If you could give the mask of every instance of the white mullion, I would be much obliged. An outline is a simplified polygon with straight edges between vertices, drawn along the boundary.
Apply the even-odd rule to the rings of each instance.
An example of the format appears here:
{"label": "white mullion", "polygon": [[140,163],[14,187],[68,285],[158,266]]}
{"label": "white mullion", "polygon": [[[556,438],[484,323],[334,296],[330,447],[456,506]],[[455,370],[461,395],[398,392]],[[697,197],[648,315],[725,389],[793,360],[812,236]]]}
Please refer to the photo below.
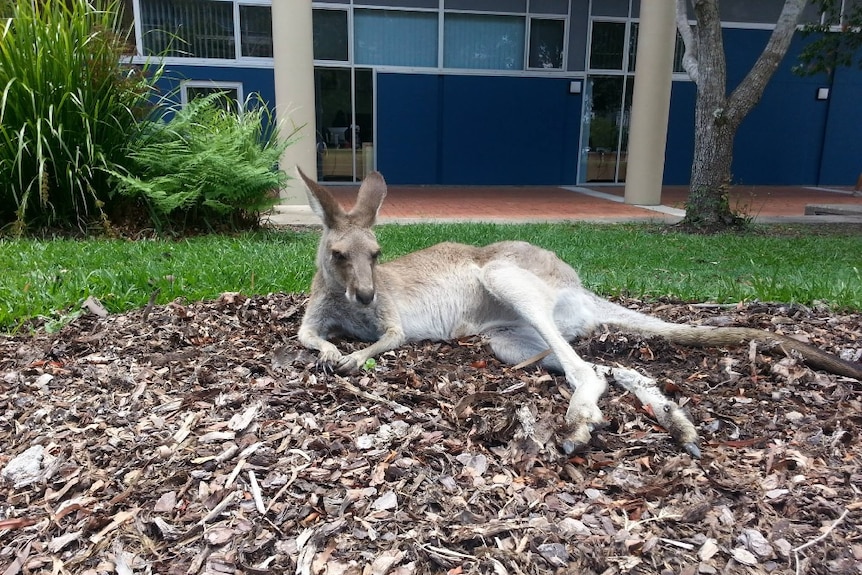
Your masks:
{"label": "white mullion", "polygon": [[568,70],[569,46],[571,23],[571,0],[568,0],[567,5],[567,11],[564,20],[563,56],[562,68],[563,72]]}
{"label": "white mullion", "polygon": [[347,65],[351,67],[355,65],[355,57],[354,44],[355,40],[354,25],[354,7],[351,5],[346,9],[348,21],[347,22],[347,32],[348,50]]}
{"label": "white mullion", "polygon": [[438,49],[437,66],[438,70],[442,71],[444,67],[444,47],[445,25],[445,21],[444,0],[439,0],[438,5]]}
{"label": "white mullion", "polygon": [[234,29],[235,51],[235,59],[238,61],[243,58],[242,49],[241,23],[240,20],[240,9],[238,1],[233,0],[232,3],[233,7]]}
{"label": "white mullion", "polygon": [[143,22],[141,17],[140,0],[133,0],[132,3],[134,30],[136,49],[136,55],[140,56],[144,56],[143,49],[143,37],[142,30]]}

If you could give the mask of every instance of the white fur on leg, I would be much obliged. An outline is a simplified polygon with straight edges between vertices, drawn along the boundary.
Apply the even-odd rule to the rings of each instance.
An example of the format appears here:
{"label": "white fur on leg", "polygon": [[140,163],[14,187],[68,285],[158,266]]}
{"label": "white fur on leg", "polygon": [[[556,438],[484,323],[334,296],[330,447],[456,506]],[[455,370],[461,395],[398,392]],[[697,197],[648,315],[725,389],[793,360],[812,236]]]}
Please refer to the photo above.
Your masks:
{"label": "white fur on leg", "polygon": [[[560,331],[555,322],[554,312],[560,291],[532,272],[507,261],[492,261],[482,269],[481,281],[488,291],[499,301],[506,304],[526,322],[553,352],[574,392],[566,417],[571,430],[562,441],[563,448],[568,454],[587,445],[593,429],[604,424],[604,419],[597,404],[598,400],[607,388],[606,379],[595,372],[590,365],[578,355]],[[518,332],[509,332],[508,337],[504,338],[500,349],[510,347]],[[533,338],[526,338],[530,344]]]}
{"label": "white fur on leg", "polygon": [[658,421],[683,448],[687,452],[694,457],[700,458],[700,451],[697,445],[698,435],[695,427],[680,407],[661,392],[655,379],[641,374],[634,370],[620,367],[612,368],[597,365],[593,368],[599,373],[611,376],[616,384],[635,395],[644,406],[649,406]]}

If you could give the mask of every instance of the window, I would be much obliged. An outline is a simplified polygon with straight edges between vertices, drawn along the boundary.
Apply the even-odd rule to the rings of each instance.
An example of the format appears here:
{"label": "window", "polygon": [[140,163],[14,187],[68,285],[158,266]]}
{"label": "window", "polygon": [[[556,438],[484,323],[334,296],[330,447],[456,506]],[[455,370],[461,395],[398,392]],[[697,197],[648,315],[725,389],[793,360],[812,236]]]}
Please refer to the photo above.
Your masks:
{"label": "window", "polygon": [[592,27],[592,36],[590,56],[590,68],[606,70],[623,70],[623,63],[625,34],[626,22],[605,22],[595,21]]}
{"label": "window", "polygon": [[[636,62],[637,46],[639,26],[639,22],[632,22],[631,26],[629,48],[629,63],[628,68],[629,72],[634,72],[636,68]],[[682,61],[685,51],[685,47],[681,35],[677,32],[674,52],[673,67],[673,73],[686,73],[682,65]]]}
{"label": "window", "polygon": [[513,70],[522,70],[524,66],[525,22],[523,17],[452,13],[446,13],[444,21],[444,66],[450,68]]}
{"label": "window", "polygon": [[221,1],[203,2],[176,2],[169,0],[141,0],[140,4],[144,55],[193,57],[200,58],[236,58],[232,2]]}
{"label": "window", "polygon": [[315,60],[348,61],[348,18],[346,10],[314,9],[313,14],[313,56]]}
{"label": "window", "polygon": [[[272,43],[271,14],[269,6],[243,3],[235,0],[139,0],[143,55],[151,56],[180,57],[211,59],[226,59],[272,57]],[[237,47],[237,35],[240,41]]]}
{"label": "window", "polygon": [[271,15],[271,9],[267,6],[239,5],[241,53],[242,57],[258,57],[273,58],[273,45]]}
{"label": "window", "polygon": [[563,65],[565,21],[561,19],[553,19],[531,18],[530,23],[529,54],[528,64],[530,68],[553,69],[561,69]]}
{"label": "window", "polygon": [[[622,70],[624,51],[628,53],[627,72],[634,72],[636,68],[636,63],[639,22],[630,22],[629,40],[627,50],[624,46],[625,38],[625,22],[593,22],[590,61],[590,68],[602,70]],[[681,37],[677,32],[673,66],[673,73],[684,73],[682,62],[685,48]]]}
{"label": "window", "polygon": [[354,14],[355,54],[355,64],[430,67],[437,67],[438,18],[436,13],[388,10],[355,9]]}
{"label": "window", "polygon": [[218,98],[218,102],[227,110],[237,112],[241,110],[241,102],[243,102],[242,84],[233,82],[224,82],[186,81],[181,84],[181,99],[183,106],[197,98],[208,96],[218,93],[222,93],[224,97]]}

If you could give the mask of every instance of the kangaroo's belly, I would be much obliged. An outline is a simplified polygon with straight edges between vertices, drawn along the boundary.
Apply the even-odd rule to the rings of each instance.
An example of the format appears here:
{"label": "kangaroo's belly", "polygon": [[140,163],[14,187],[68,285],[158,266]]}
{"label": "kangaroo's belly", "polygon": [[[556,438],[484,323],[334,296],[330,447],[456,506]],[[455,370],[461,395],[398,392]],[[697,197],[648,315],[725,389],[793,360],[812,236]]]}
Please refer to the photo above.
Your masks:
{"label": "kangaroo's belly", "polygon": [[517,316],[510,310],[495,300],[487,291],[478,278],[478,268],[466,270],[455,277],[442,277],[435,281],[428,282],[421,290],[410,291],[399,303],[399,312],[403,329],[408,341],[453,339],[482,333],[491,327],[513,323],[517,323]]}

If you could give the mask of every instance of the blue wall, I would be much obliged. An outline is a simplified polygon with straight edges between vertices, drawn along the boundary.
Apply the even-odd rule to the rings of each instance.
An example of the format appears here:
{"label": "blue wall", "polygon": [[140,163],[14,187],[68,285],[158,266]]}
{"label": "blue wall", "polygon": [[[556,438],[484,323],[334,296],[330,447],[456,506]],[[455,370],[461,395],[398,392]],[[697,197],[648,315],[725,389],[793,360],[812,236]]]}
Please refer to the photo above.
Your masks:
{"label": "blue wall", "polygon": [[436,183],[440,180],[441,118],[440,104],[442,79],[436,75],[379,74],[377,82],[377,137],[375,143],[378,169],[384,174],[388,183]]}
{"label": "blue wall", "polygon": [[199,80],[219,82],[239,82],[243,84],[243,93],[246,98],[254,92],[259,93],[262,99],[273,109],[275,104],[274,73],[273,69],[212,66],[193,66],[171,65],[165,67],[165,73],[157,85],[161,96],[166,96],[179,103],[180,99],[179,88],[181,81],[188,80]]}
{"label": "blue wall", "polygon": [[[732,173],[734,183],[746,185],[767,184],[779,185],[802,184],[817,185],[828,103],[815,100],[817,88],[824,85],[825,77],[801,77],[793,74],[792,69],[798,62],[797,57],[803,43],[797,38],[767,86],[761,100],[741,125],[736,137]],[[728,87],[731,91],[740,83],[769,39],[770,31],[760,30],[725,30],[724,36],[728,70]]]}
{"label": "blue wall", "polygon": [[663,181],[666,185],[687,185],[690,180],[691,169],[693,158],[694,134],[694,114],[696,95],[696,88],[694,82],[674,82],[672,86],[671,101],[668,124]]}
{"label": "blue wall", "polygon": [[827,110],[826,131],[827,137],[824,143],[821,167],[819,175],[819,184],[824,185],[853,185],[862,172],[862,71],[858,68],[843,68],[836,71]]}
{"label": "blue wall", "polygon": [[377,159],[378,167],[391,183],[516,185],[533,184],[561,184],[575,182],[577,158],[581,96],[568,94],[569,80],[552,78],[488,77],[465,75],[435,75],[380,73],[377,82]]}
{"label": "blue wall", "polygon": [[[568,93],[569,78],[560,78],[394,73],[377,74],[377,165],[391,183],[484,185],[571,184],[576,183],[582,97]],[[800,77],[791,73],[804,42],[798,37],[767,87],[762,100],[742,123],[736,139],[732,175],[734,183],[745,185],[853,185],[862,169],[859,140],[862,133],[862,69],[839,69],[833,77]],[[696,87],[691,81],[674,82],[672,90],[664,180],[669,186],[689,183],[693,151]],[[242,82],[246,96],[255,91],[269,104],[275,104],[273,69],[171,65],[159,85],[164,96],[177,88],[181,79]],[[743,79],[770,36],[768,30],[724,29],[729,90]],[[832,87],[829,100],[819,101],[814,98],[818,87]]]}
{"label": "blue wall", "polygon": [[[735,141],[732,177],[734,183],[744,185],[852,185],[862,170],[862,156],[859,151],[859,135],[862,131],[862,108],[859,104],[862,91],[862,71],[855,69],[838,69],[833,80],[825,76],[800,77],[792,72],[804,43],[802,37],[797,37],[767,87],[761,100],[742,122]],[[694,140],[693,123],[696,89],[692,82],[674,82],[672,94],[664,182],[669,185],[683,185],[689,182]],[[728,91],[734,89],[748,72],[768,40],[770,31],[756,30],[725,29],[724,38],[728,72]],[[831,86],[830,98],[825,101],[816,100],[817,88]]]}

